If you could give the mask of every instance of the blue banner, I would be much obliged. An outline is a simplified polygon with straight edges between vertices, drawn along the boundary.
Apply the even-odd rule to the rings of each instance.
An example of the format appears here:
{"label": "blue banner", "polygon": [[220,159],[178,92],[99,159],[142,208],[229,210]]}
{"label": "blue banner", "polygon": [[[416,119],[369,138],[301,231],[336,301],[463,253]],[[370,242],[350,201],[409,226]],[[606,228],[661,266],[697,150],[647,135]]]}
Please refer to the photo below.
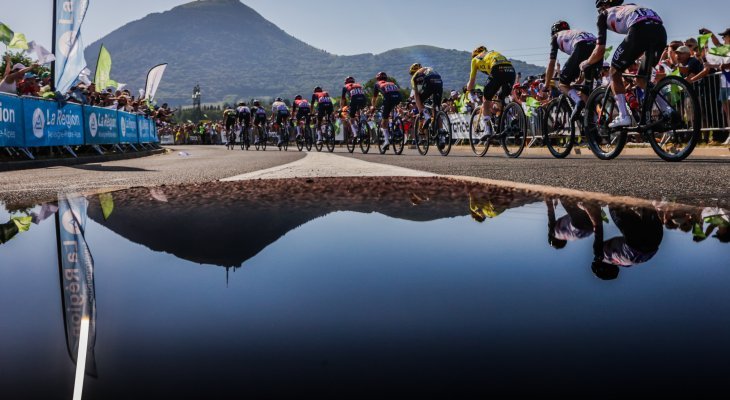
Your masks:
{"label": "blue banner", "polygon": [[0,94],[0,147],[24,147],[24,132],[22,99],[16,96]]}
{"label": "blue banner", "polygon": [[86,66],[80,30],[88,8],[89,0],[55,0],[54,8],[56,12],[54,18],[56,37],[52,38],[55,42],[55,89],[65,94],[77,79],[80,73]]}
{"label": "blue banner", "polygon": [[158,130],[157,126],[154,120],[151,120],[152,130],[152,142],[157,143],[159,143],[160,142]]}
{"label": "blue banner", "polygon": [[117,121],[119,129],[119,142],[124,144],[129,143],[139,143],[137,120],[137,116],[136,115],[124,112],[117,112]]}
{"label": "blue banner", "polygon": [[107,145],[116,144],[120,143],[119,134],[117,123],[117,111],[103,108],[84,106],[84,128],[85,144],[90,145]]}
{"label": "blue banner", "polygon": [[139,143],[149,143],[152,137],[150,120],[147,118],[142,116],[138,116],[138,123]]}
{"label": "blue banner", "polygon": [[57,102],[32,98],[22,98],[25,133],[25,147],[59,146],[64,145],[84,145],[82,106],[69,103],[60,109]]}

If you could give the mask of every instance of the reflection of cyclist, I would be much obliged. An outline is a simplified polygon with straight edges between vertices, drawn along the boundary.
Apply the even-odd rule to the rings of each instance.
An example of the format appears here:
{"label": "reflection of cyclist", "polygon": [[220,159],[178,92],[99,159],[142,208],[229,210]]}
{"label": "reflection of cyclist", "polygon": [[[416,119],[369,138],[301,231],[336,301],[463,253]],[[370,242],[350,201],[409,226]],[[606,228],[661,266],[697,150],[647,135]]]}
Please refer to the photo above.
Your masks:
{"label": "reflection of cyclist", "polygon": [[[609,124],[609,128],[629,127],[632,123],[626,100],[626,92],[622,74],[644,53],[645,59],[638,74],[637,83],[640,88],[646,91],[647,83],[646,78],[658,63],[667,43],[667,34],[661,18],[655,11],[633,4],[622,5],[624,0],[596,0],[595,5],[599,12],[598,23],[598,39],[596,48],[590,58],[581,64],[581,69],[585,70],[602,61],[606,50],[607,29],[627,36],[614,53],[611,65],[611,72],[612,78],[611,85],[618,107],[619,115]],[[661,106],[665,112],[671,113],[672,109],[665,101]],[[657,101],[661,103],[661,96]]]}
{"label": "reflection of cyclist", "polygon": [[470,213],[473,219],[482,224],[487,218],[492,219],[497,217],[507,210],[509,208],[508,204],[511,202],[502,202],[504,203],[496,206],[495,205],[488,196],[482,196],[469,193],[469,203]]}
{"label": "reflection of cyclist", "polygon": [[0,225],[0,244],[6,243],[15,237],[19,233],[19,229],[17,225],[14,221],[10,221],[7,223]]}
{"label": "reflection of cyclist", "polygon": [[486,142],[493,133],[490,122],[492,117],[492,110],[494,96],[499,93],[500,106],[509,94],[516,79],[516,72],[511,62],[501,54],[495,51],[488,51],[485,46],[479,46],[472,53],[471,70],[469,83],[467,85],[467,91],[475,90],[477,74],[480,71],[484,73],[489,77],[484,87],[483,100],[481,111],[482,120],[485,130],[485,136],[479,139]]}
{"label": "reflection of cyclist", "polygon": [[[701,221],[694,230],[694,240],[697,242],[701,242],[712,235],[716,231],[715,237],[722,243],[726,243],[730,242],[730,211],[718,208],[704,208],[701,213]],[[703,229],[705,224],[707,224],[707,228]]]}
{"label": "reflection of cyclist", "polygon": [[342,116],[345,126],[350,128],[353,135],[355,138],[359,134],[358,129],[358,125],[356,119],[356,115],[367,106],[367,100],[365,93],[361,84],[356,82],[354,77],[347,77],[344,82],[344,86],[342,90],[341,103],[344,112],[345,106],[349,106],[347,113]]}
{"label": "reflection of cyclist", "polygon": [[400,102],[402,99],[399,86],[389,80],[385,72],[379,72],[376,76],[376,82],[374,86],[374,92],[372,102],[372,108],[374,112],[377,103],[378,95],[383,94],[383,111],[381,125],[384,139],[383,148],[387,150],[390,144],[389,141],[389,124],[392,112]]}
{"label": "reflection of cyclist", "polygon": [[547,199],[546,203],[548,210],[548,241],[551,246],[556,249],[564,249],[569,242],[576,241],[587,238],[593,234],[594,230],[593,224],[588,214],[573,201],[561,200],[561,204],[568,214],[556,220],[555,213],[555,204],[553,199]]}
{"label": "reflection of cyclist", "polygon": [[601,279],[608,280],[617,279],[619,272],[619,267],[629,267],[647,262],[656,255],[663,238],[663,226],[655,209],[609,207],[609,212],[614,222],[623,235],[604,241],[603,223],[600,206],[593,203],[587,203],[578,205],[586,211],[593,225],[595,234],[594,247],[594,260],[592,267],[594,274]]}

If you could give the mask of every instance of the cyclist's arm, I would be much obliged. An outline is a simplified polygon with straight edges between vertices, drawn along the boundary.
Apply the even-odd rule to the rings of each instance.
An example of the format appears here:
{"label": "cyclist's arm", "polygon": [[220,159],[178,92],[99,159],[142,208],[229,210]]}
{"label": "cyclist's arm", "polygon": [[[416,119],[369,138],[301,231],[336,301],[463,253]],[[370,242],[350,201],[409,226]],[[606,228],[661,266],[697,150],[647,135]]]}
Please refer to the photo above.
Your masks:
{"label": "cyclist's arm", "polygon": [[550,60],[546,71],[545,82],[545,87],[550,88],[552,83],[553,75],[554,77],[555,67],[558,51],[557,35],[553,35],[551,41],[551,45]]}
{"label": "cyclist's arm", "polygon": [[470,80],[469,81],[467,85],[467,90],[470,91],[474,90],[476,84],[476,80],[478,69],[478,65],[477,67],[478,60],[475,58],[473,58],[471,64]]}
{"label": "cyclist's arm", "polygon": [[607,20],[607,15],[604,11],[599,14],[597,25],[598,30],[597,43],[596,47],[594,51],[587,61],[582,64],[591,65],[601,62],[604,58],[606,48],[607,36],[608,25]]}
{"label": "cyclist's arm", "polygon": [[374,91],[372,101],[372,108],[374,109],[377,105],[377,101],[379,93],[379,88],[378,90],[377,82],[374,88]]}
{"label": "cyclist's arm", "polygon": [[344,86],[342,90],[341,101],[341,108],[345,107],[347,104],[346,93],[347,95],[347,90]]}

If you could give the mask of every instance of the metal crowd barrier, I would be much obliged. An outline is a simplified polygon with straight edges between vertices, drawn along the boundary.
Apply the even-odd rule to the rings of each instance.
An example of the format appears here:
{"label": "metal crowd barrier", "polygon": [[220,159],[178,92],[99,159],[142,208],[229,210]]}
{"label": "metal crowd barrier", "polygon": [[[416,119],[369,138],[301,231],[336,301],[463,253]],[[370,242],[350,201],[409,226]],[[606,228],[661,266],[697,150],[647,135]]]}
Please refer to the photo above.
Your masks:
{"label": "metal crowd barrier", "polygon": [[724,78],[722,72],[705,77],[699,81],[693,83],[693,87],[698,95],[700,102],[700,108],[702,119],[702,131],[708,132],[711,131],[726,131],[730,129],[727,123],[727,117],[723,108],[723,101],[727,101],[727,99],[721,99],[720,95],[722,84]]}

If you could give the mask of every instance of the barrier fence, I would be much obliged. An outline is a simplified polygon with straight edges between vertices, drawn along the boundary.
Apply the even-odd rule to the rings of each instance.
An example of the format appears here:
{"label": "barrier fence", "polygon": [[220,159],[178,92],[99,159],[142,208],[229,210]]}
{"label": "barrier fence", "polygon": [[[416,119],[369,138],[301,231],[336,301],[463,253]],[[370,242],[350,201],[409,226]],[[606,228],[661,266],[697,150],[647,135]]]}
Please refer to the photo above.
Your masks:
{"label": "barrier fence", "polygon": [[0,94],[0,147],[25,149],[33,147],[74,146],[87,145],[91,146],[112,145],[142,145],[159,143],[157,128],[155,122],[147,117],[109,109],[68,103],[61,108],[56,101],[27,97],[20,97],[8,94]]}

